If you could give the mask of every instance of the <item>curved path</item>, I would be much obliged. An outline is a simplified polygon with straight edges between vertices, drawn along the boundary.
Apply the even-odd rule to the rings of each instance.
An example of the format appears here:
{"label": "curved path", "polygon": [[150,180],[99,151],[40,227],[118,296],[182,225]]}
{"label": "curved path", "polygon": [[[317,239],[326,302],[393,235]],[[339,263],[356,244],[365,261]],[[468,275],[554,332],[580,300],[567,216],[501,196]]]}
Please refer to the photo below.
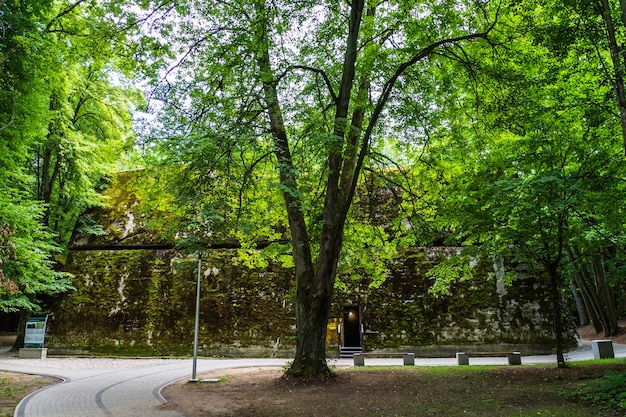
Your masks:
{"label": "curved path", "polygon": [[[184,414],[161,407],[166,401],[160,396],[160,390],[163,386],[180,379],[189,378],[192,368],[192,360],[152,359],[102,359],[70,358],[18,359],[0,358],[0,369],[4,370],[62,377],[66,382],[44,388],[26,397],[16,408],[15,417],[180,417]],[[197,364],[198,374],[213,370],[241,367],[272,366],[284,366],[286,359],[261,359],[215,360],[200,359]]]}
{"label": "curved path", "polygon": [[[66,382],[41,389],[26,397],[16,408],[15,417],[184,417],[182,413],[162,407],[165,401],[159,393],[162,387],[174,381],[191,377],[192,359],[133,359],[77,358],[20,359],[4,356],[0,360],[0,370],[62,377]],[[243,367],[284,366],[289,359],[199,359],[197,365],[198,375],[213,370]],[[416,366],[456,365],[455,358],[416,358]],[[594,358],[591,347],[587,345],[566,355],[569,362]],[[556,363],[555,355],[523,356],[522,363]],[[472,364],[507,364],[507,358],[472,358]],[[398,359],[367,359],[367,365],[385,365],[398,364]],[[329,360],[331,366],[352,366],[352,359]],[[626,357],[626,345],[614,345],[615,357]]]}

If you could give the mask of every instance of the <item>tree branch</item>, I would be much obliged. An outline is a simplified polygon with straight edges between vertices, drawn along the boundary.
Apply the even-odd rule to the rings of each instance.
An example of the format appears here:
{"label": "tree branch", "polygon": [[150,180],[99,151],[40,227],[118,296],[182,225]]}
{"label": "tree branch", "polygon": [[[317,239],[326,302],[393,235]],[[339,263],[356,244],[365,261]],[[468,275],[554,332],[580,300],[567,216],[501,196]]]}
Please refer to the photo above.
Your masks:
{"label": "tree branch", "polygon": [[16,102],[14,99],[13,104],[13,108],[11,113],[11,117],[9,121],[3,126],[0,126],[0,132],[9,127],[14,123],[15,119],[15,114]]}
{"label": "tree branch", "polygon": [[[488,36],[495,26],[498,20],[496,13],[496,17],[490,26],[483,32],[475,33],[452,38],[447,38],[431,44],[420,51],[410,59],[401,64],[389,80],[384,84],[382,92],[378,99],[369,122],[366,128],[362,141],[355,172],[359,172],[363,165],[364,161],[369,149],[369,145],[373,131],[389,99],[391,93],[398,79],[410,68],[418,62],[427,57],[437,49],[442,46],[467,40],[480,39],[484,39],[491,43]],[[358,176],[355,176],[352,181],[351,194],[353,195],[356,189]]]}
{"label": "tree branch", "polygon": [[[85,1],[86,0],[79,0],[75,3],[70,5],[64,10],[52,19],[47,25],[44,31],[45,33],[49,33],[54,32],[51,29],[52,25],[57,21],[66,15],[70,13],[77,7]],[[58,32],[58,30],[54,30],[56,32]]]}
{"label": "tree branch", "polygon": [[313,72],[319,75],[323,78],[328,90],[328,91],[332,98],[334,103],[336,104],[338,99],[337,95],[334,90],[332,86],[331,82],[327,74],[322,70],[313,67],[301,65],[294,65],[289,68],[278,77],[278,79],[283,78],[290,69],[299,69],[308,71]]}

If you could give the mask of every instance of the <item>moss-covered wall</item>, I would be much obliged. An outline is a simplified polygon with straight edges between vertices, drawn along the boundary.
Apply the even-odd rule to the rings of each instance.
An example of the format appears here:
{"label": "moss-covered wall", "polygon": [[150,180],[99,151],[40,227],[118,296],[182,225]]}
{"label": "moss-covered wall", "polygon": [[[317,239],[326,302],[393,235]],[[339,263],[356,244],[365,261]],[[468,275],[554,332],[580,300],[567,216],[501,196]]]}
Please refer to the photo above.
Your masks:
{"label": "moss-covered wall", "polygon": [[[386,281],[378,288],[356,285],[347,291],[339,291],[332,311],[339,319],[344,305],[360,305],[366,333],[365,345],[368,350],[427,346],[493,344],[510,344],[519,348],[534,345],[533,351],[549,351],[554,343],[549,296],[546,286],[535,277],[520,275],[511,287],[499,286],[491,262],[479,262],[474,268],[485,272],[470,280],[453,283],[449,295],[435,297],[428,292],[432,281],[426,275],[427,270],[447,255],[447,248],[413,250],[395,262]],[[189,354],[192,350],[198,261],[173,250],[91,250],[72,252],[65,269],[74,275],[75,290],[59,302],[50,321],[48,347],[58,350],[151,355]],[[231,252],[217,249],[202,259],[200,349],[206,355],[271,354],[290,354],[294,344],[293,271],[270,264],[267,268],[254,269],[233,265]],[[337,349],[335,343],[329,343],[329,350]]]}
{"label": "moss-covered wall", "polygon": [[[58,303],[50,320],[48,347],[60,349],[163,355],[190,353],[192,349],[196,296],[197,260],[186,257],[174,250],[101,250],[72,252],[65,269],[74,275],[75,290]],[[289,346],[293,337],[293,315],[291,289],[293,285],[290,272],[270,266],[262,270],[250,270],[233,266],[228,251],[214,251],[202,259],[201,277],[200,348],[208,353],[229,350],[235,351],[241,347],[260,347],[271,349],[279,337],[284,346]]]}
{"label": "moss-covered wall", "polygon": [[[100,236],[76,233],[65,270],[73,275],[75,290],[56,303],[50,317],[47,346],[54,351],[92,352],[152,355],[188,354],[192,352],[196,294],[197,260],[172,248],[171,215],[164,210],[157,216],[146,213],[141,199],[134,193],[136,173],[125,173],[117,176],[107,192],[112,209],[92,212],[88,216],[106,232]],[[385,282],[377,288],[370,288],[368,277],[352,281],[346,290],[338,291],[333,309],[334,318],[341,318],[343,305],[360,305],[365,332],[365,349],[392,349],[431,346],[479,344],[511,344],[517,347],[538,345],[549,351],[553,345],[552,310],[546,283],[535,276],[520,273],[511,286],[503,286],[491,260],[474,261],[475,278],[454,280],[449,294],[436,297],[428,293],[433,281],[426,274],[430,268],[454,252],[457,248],[430,248],[407,251],[390,265],[390,273]],[[200,353],[214,355],[290,355],[294,347],[293,271],[271,263],[262,269],[252,269],[235,264],[230,250],[210,250],[203,255],[201,273],[201,306]],[[329,350],[337,349],[333,334],[329,334]]]}
{"label": "moss-covered wall", "polygon": [[[553,311],[547,284],[541,277],[524,273],[519,266],[509,266],[508,270],[515,270],[517,278],[509,285],[504,284],[502,275],[497,273],[492,260],[482,260],[474,264],[475,276],[465,281],[461,276],[450,285],[450,294],[435,296],[428,291],[434,281],[427,277],[427,271],[459,248],[423,248],[407,251],[402,258],[394,261],[390,275],[380,287],[372,288],[362,285],[338,294],[338,301],[361,306],[365,335],[364,345],[369,349],[409,348],[418,347],[417,351],[424,351],[423,346],[438,346],[499,345],[536,353],[552,351],[554,344]],[[574,326],[569,325],[566,337],[569,345],[574,346]]]}

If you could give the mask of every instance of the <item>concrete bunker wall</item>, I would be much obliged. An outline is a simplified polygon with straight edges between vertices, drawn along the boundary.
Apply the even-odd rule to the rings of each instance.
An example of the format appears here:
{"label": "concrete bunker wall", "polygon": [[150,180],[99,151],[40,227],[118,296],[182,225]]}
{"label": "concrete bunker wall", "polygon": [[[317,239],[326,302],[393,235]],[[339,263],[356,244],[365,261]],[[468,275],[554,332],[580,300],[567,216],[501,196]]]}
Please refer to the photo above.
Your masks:
{"label": "concrete bunker wall", "polygon": [[[529,353],[550,352],[554,343],[549,294],[545,283],[533,276],[521,278],[503,292],[498,286],[489,261],[477,266],[484,269],[484,274],[477,279],[456,282],[452,287],[450,295],[436,297],[427,292],[432,282],[425,272],[445,255],[447,248],[413,249],[404,258],[396,260],[386,281],[378,288],[356,285],[349,291],[338,291],[331,316],[340,318],[343,305],[356,304],[362,307],[366,349],[389,350],[401,348],[446,355],[457,347],[477,344],[510,345]],[[85,250],[71,252],[65,269],[74,276],[75,291],[68,294],[56,304],[49,325],[48,345],[53,351],[163,355],[189,354],[192,350],[197,270],[197,260],[174,250]],[[233,264],[230,250],[213,250],[203,258],[201,274],[201,304],[200,349],[202,354],[224,356],[251,355],[291,355],[294,347],[294,290],[293,271],[271,263],[264,269],[251,269]],[[328,339],[329,355],[337,348],[332,329]],[[573,331],[568,340],[573,344]]]}

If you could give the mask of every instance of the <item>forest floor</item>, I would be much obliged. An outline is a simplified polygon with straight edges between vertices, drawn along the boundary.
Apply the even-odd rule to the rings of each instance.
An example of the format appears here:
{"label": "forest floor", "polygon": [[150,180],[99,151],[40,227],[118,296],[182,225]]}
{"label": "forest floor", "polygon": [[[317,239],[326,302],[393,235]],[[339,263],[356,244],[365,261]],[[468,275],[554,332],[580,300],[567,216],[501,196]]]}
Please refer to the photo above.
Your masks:
{"label": "forest floor", "polygon": [[602,340],[611,340],[617,344],[626,344],[626,319],[623,319],[618,322],[619,327],[619,331],[617,335],[610,337],[604,337],[603,332],[597,333],[592,325],[585,326],[578,329],[578,333],[583,341],[589,341],[601,339]]}
{"label": "forest floor", "polygon": [[[191,383],[180,381],[165,388],[162,393],[168,402],[164,407],[180,411],[190,417],[253,417],[274,416],[341,417],[372,416],[387,417],[410,416],[556,416],[570,417],[583,416],[625,416],[625,410],[607,410],[581,400],[581,392],[588,383],[612,371],[626,374],[626,362],[622,360],[605,363],[581,366],[576,364],[566,369],[559,369],[555,366],[491,367],[476,366],[468,367],[426,367],[342,368],[334,369],[335,377],[331,382],[306,384],[283,378],[282,368],[254,368],[223,370],[202,375],[200,379],[208,382]],[[587,325],[578,331],[583,340],[607,339]],[[620,334],[610,338],[615,343],[626,344],[626,319],[620,322]]]}

